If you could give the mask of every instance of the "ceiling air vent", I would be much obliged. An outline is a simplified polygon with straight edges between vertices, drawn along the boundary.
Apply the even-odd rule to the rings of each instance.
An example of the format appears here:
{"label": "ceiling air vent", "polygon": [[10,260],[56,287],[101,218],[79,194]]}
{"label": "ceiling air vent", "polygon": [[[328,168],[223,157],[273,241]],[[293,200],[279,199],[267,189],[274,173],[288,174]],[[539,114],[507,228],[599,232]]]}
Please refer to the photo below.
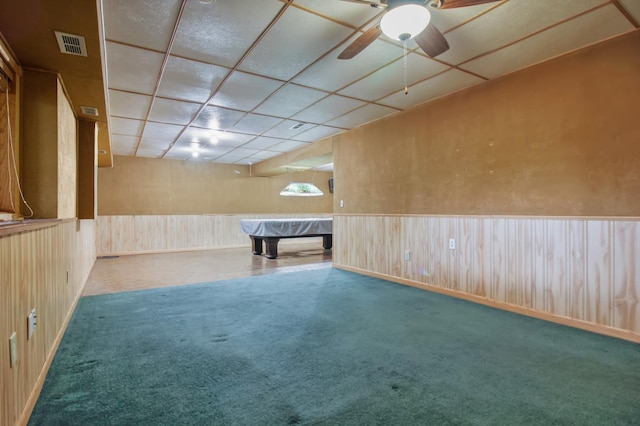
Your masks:
{"label": "ceiling air vent", "polygon": [[56,38],[61,52],[63,53],[75,55],[80,56],[87,56],[86,49],[85,38],[81,36],[55,31]]}
{"label": "ceiling air vent", "polygon": [[304,126],[305,123],[299,122],[290,127],[291,130],[295,130],[299,129],[303,126]]}
{"label": "ceiling air vent", "polygon": [[85,115],[98,116],[98,109],[95,107],[80,106],[81,112]]}

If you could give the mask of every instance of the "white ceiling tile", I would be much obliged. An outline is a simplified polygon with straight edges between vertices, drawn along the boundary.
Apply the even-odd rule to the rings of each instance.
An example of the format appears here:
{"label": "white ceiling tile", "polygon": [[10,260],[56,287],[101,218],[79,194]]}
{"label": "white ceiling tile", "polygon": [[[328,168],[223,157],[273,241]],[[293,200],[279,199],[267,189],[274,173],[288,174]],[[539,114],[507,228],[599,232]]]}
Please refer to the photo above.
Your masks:
{"label": "white ceiling tile", "polygon": [[284,4],[275,0],[247,0],[217,1],[207,5],[193,0],[188,2],[183,15],[172,50],[172,54],[203,61],[231,68],[239,61],[242,56],[275,17]]}
{"label": "white ceiling tile", "polygon": [[236,132],[247,133],[257,135],[262,133],[270,129],[282,121],[282,119],[258,114],[248,114],[238,122],[231,130]]}
{"label": "white ceiling tile", "polygon": [[139,137],[115,134],[111,136],[111,140],[112,146],[122,148],[131,148],[135,149],[138,145]]}
{"label": "white ceiling tile", "polygon": [[234,147],[227,147],[217,146],[210,144],[203,143],[195,145],[186,141],[180,140],[174,145],[173,145],[166,155],[174,157],[178,157],[182,156],[191,158],[191,153],[196,149],[202,157],[207,157],[212,158],[223,155],[232,150]]}
{"label": "white ceiling tile", "polygon": [[340,43],[350,35],[353,30],[329,20],[293,7],[289,7],[277,23],[265,36],[257,46],[241,64],[240,69],[250,71],[278,79],[289,80],[306,67],[317,58]]}
{"label": "white ceiling tile", "polygon": [[207,106],[196,119],[193,124],[195,126],[211,129],[225,130],[230,128],[243,117],[247,113],[239,111],[213,106]]}
{"label": "white ceiling tile", "polygon": [[159,53],[115,43],[111,42],[106,42],[106,48],[108,60],[107,62],[108,78],[108,88],[117,89],[138,93],[153,95],[164,57],[164,55]]}
{"label": "white ceiling tile", "polygon": [[366,103],[353,99],[336,95],[331,95],[292,117],[295,120],[318,123],[323,123],[343,114],[349,111],[358,108]]}
{"label": "white ceiling tile", "polygon": [[255,137],[254,135],[250,135],[246,134],[229,132],[221,132],[218,136],[218,141],[216,145],[228,147],[237,147],[247,142]]}
{"label": "white ceiling tile", "polygon": [[109,107],[111,116],[144,120],[146,118],[151,102],[152,97],[147,95],[142,95],[110,89],[109,92]]}
{"label": "white ceiling tile", "polygon": [[157,158],[161,158],[164,153],[165,152],[161,150],[149,149],[138,149],[137,154],[138,157]]}
{"label": "white ceiling tile", "polygon": [[634,18],[636,22],[640,23],[640,1],[636,0],[618,0],[625,10]]}
{"label": "white ceiling tile", "polygon": [[369,74],[403,56],[403,49],[391,43],[378,39],[353,58],[348,60],[337,59],[338,54],[356,38],[352,37],[333,52],[295,78],[295,82],[329,91],[334,91],[344,87],[352,82]]}
{"label": "white ceiling tile", "polygon": [[166,50],[177,19],[181,4],[180,0],[150,0],[145,1],[103,1],[105,39],[123,42],[133,45],[165,52]]}
{"label": "white ceiling tile", "polygon": [[226,155],[216,158],[215,162],[218,163],[229,164],[233,164],[239,161],[244,160],[242,158],[230,155]]}
{"label": "white ceiling tile", "polygon": [[398,112],[398,110],[384,106],[373,104],[368,104],[327,123],[327,125],[350,129],[388,115]]}
{"label": "white ceiling tile", "polygon": [[264,136],[260,136],[243,145],[244,148],[248,148],[252,149],[261,150],[266,149],[279,143],[284,142],[284,139],[266,137]]}
{"label": "white ceiling tile", "polygon": [[171,141],[167,140],[147,138],[142,138],[140,142],[140,149],[148,149],[160,151],[164,151],[170,147]]}
{"label": "white ceiling tile", "polygon": [[234,149],[233,147],[221,146],[210,146],[210,152],[206,153],[212,157],[216,157],[220,156],[225,155],[230,152]]}
{"label": "white ceiling tile", "polygon": [[612,5],[608,5],[554,27],[515,44],[460,66],[477,74],[493,78],[528,66],[547,59],[593,43],[598,41],[630,30],[634,28],[624,16]]}
{"label": "white ceiling tile", "polygon": [[322,15],[327,16],[333,19],[350,25],[354,27],[359,27],[371,20],[377,15],[381,13],[381,9],[372,8],[367,4],[358,4],[350,2],[338,1],[316,0],[296,0],[295,4],[314,11]]}
{"label": "white ceiling tile", "polygon": [[[370,101],[376,100],[386,96],[394,92],[399,92],[404,90],[404,60],[400,59],[383,68],[363,79],[358,81],[339,92],[340,94]],[[407,80],[409,85],[413,84],[448,69],[448,67],[442,64],[418,54],[414,53],[407,56]]]}
{"label": "white ceiling tile", "polygon": [[242,158],[250,156],[258,152],[260,150],[253,149],[249,149],[242,146],[242,147],[231,150],[228,155],[234,156]]}
{"label": "white ceiling tile", "polygon": [[275,145],[269,148],[269,151],[279,152],[282,153],[291,151],[309,145],[309,143],[289,140]]}
{"label": "white ceiling tile", "polygon": [[186,160],[190,157],[190,153],[181,152],[179,151],[175,151],[171,150],[165,154],[163,158],[166,159],[182,160]]}
{"label": "white ceiling tile", "polygon": [[121,134],[126,135],[139,136],[142,134],[144,122],[138,120],[119,118],[115,117],[111,117],[110,121],[110,125],[109,129],[111,134]]}
{"label": "white ceiling tile", "polygon": [[313,128],[296,136],[295,139],[297,140],[309,142],[314,142],[330,136],[334,135],[343,131],[343,129],[325,126],[317,126]]}
{"label": "white ceiling tile", "polygon": [[202,145],[210,144],[213,145],[217,144],[221,138],[225,136],[223,132],[207,129],[188,127],[182,134],[178,142],[187,144],[192,143],[198,143]]}
{"label": "white ceiling tile", "polygon": [[488,9],[494,7],[498,2],[493,3],[488,3],[479,5],[448,9],[438,10],[431,10],[431,21],[441,32],[445,32],[459,25],[471,20]]}
{"label": "white ceiling tile", "polygon": [[159,96],[203,103],[207,101],[213,92],[229,72],[227,68],[220,67],[199,62],[171,56],[168,61],[164,72],[158,92]]}
{"label": "white ceiling tile", "polygon": [[156,98],[153,104],[149,119],[150,120],[158,122],[163,122],[171,124],[189,124],[193,119],[201,106],[198,104],[172,100],[161,98]]}
{"label": "white ceiling tile", "polygon": [[148,138],[162,139],[169,140],[174,140],[183,130],[185,126],[174,125],[162,123],[148,122],[144,128],[143,137]]}
{"label": "white ceiling tile", "polygon": [[290,128],[300,122],[292,120],[287,120],[282,123],[278,125],[264,134],[266,136],[285,139],[292,138],[296,135],[305,131],[312,127],[316,125],[308,124],[304,124],[302,127],[295,129]]}
{"label": "white ceiling tile", "polygon": [[447,34],[446,38],[450,46],[449,50],[438,56],[438,59],[450,63],[457,64],[481,54],[499,48],[542,29],[596,6],[607,2],[603,0],[591,0],[569,1],[548,0],[520,1],[509,1],[503,4],[478,18]]}
{"label": "white ceiling tile", "polygon": [[268,151],[262,150],[264,151],[259,151],[256,153],[250,156],[249,159],[253,161],[255,163],[271,158],[275,157],[282,154],[280,152],[276,152]]}
{"label": "white ceiling tile", "polygon": [[116,146],[112,146],[112,151],[114,155],[130,156],[134,156],[135,154],[135,148],[122,147]]}
{"label": "white ceiling tile", "polygon": [[321,91],[292,84],[287,84],[281,88],[257,108],[256,107],[255,112],[286,118],[290,117],[306,107],[328,95],[328,93]]}
{"label": "white ceiling tile", "polygon": [[405,108],[422,103],[465,88],[484,82],[484,80],[467,73],[454,69],[452,69],[444,73],[430,79],[409,87],[409,91],[406,96],[403,92],[395,93],[381,100],[380,103],[392,106],[398,108]]}
{"label": "white ceiling tile", "polygon": [[235,109],[246,111],[250,111],[267,98],[272,93],[280,87],[283,83],[279,81],[263,77],[240,72],[234,72],[224,83],[210,104]]}

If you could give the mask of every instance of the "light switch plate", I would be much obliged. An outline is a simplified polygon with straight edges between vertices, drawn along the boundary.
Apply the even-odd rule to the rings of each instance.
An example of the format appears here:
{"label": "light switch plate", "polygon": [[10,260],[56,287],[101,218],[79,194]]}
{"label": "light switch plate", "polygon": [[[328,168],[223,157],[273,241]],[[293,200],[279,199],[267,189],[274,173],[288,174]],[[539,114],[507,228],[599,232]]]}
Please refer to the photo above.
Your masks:
{"label": "light switch plate", "polygon": [[27,339],[31,338],[36,329],[37,321],[36,309],[34,307],[31,312],[29,314],[27,318],[27,326],[28,330]]}
{"label": "light switch plate", "polygon": [[12,368],[16,365],[18,356],[17,347],[17,337],[16,332],[13,332],[9,339],[10,341],[10,367]]}

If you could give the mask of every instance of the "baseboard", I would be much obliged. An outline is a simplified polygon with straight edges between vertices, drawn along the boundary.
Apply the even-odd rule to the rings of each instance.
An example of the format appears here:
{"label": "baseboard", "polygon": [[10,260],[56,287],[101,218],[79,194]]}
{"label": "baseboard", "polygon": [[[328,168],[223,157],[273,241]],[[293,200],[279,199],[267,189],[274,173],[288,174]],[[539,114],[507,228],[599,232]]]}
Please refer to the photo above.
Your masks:
{"label": "baseboard", "polygon": [[78,302],[81,297],[88,280],[90,271],[85,278],[83,284],[78,291],[66,315],[62,325],[45,360],[42,368],[39,374],[16,425],[19,426],[26,426],[27,424],[41,392],[48,372],[72,316],[75,311]]}
{"label": "baseboard", "polygon": [[[201,247],[185,248],[167,249],[151,250],[129,251],[101,253],[97,253],[97,257],[111,256],[125,256],[132,255],[151,254],[174,253],[194,251],[219,250],[228,249],[239,249],[246,248],[249,252],[251,249],[251,244],[249,244],[211,247]],[[300,239],[281,239],[278,247],[295,245],[316,244],[322,246],[322,237],[309,237],[300,242]]]}
{"label": "baseboard", "polygon": [[626,330],[616,328],[592,323],[585,321],[547,313],[528,308],[487,299],[483,297],[459,291],[439,287],[402,278],[370,271],[339,264],[334,262],[333,265],[336,268],[393,282],[462,299],[495,308],[551,322],[576,328],[621,339],[627,340],[636,343],[640,343],[640,334]]}

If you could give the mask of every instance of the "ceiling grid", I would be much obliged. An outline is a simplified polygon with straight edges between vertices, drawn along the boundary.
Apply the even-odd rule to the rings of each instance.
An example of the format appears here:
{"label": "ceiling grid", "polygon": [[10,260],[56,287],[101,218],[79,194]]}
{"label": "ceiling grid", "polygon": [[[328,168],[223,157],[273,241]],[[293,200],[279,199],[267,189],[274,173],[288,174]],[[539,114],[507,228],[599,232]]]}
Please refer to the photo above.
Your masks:
{"label": "ceiling grid", "polygon": [[156,2],[113,0],[103,0],[112,146],[113,154],[188,160],[197,148],[199,161],[242,164],[254,164],[345,131],[592,44],[636,30],[640,11],[632,0],[503,0],[465,7],[432,11],[431,22],[444,34],[450,48],[432,59],[412,40],[408,41],[407,62],[408,95],[403,94],[403,45],[382,35],[350,60],[339,60],[339,53],[362,34],[377,25],[385,9],[369,7],[373,1],[311,0],[218,0],[208,3],[198,0],[160,0]]}

